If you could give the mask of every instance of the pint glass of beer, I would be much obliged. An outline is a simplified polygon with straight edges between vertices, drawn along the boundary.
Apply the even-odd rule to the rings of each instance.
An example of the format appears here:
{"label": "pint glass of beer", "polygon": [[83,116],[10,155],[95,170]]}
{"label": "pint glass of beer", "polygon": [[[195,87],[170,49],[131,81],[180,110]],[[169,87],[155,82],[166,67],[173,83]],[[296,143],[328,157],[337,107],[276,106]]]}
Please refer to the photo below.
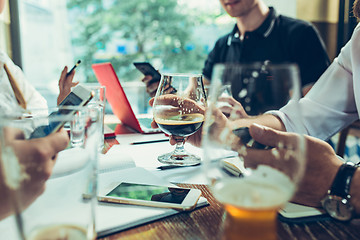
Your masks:
{"label": "pint glass of beer", "polygon": [[[45,239],[50,240],[64,239],[71,240],[92,240],[96,238],[95,225],[96,189],[96,170],[98,155],[98,149],[101,130],[99,122],[102,116],[93,117],[100,112],[86,107],[63,106],[54,108],[40,109],[28,109],[22,113],[0,117],[0,148],[1,152],[0,165],[1,197],[6,207],[2,206],[0,217],[0,239],[39,240]],[[73,148],[68,143],[70,124],[77,115],[81,114],[84,128],[83,144],[79,147]]]}
{"label": "pint glass of beer", "polygon": [[[254,64],[216,65],[213,73],[202,135],[202,143],[204,150],[204,161],[205,171],[214,196],[223,206],[226,211],[226,219],[223,226],[222,239],[257,239],[268,240],[277,239],[276,220],[278,210],[291,199],[303,174],[305,161],[304,139],[298,133],[292,133],[290,141],[284,142],[274,140],[265,142],[253,139],[251,130],[254,129],[254,123],[259,115],[276,113],[272,110],[278,110],[289,102],[293,105],[295,117],[293,124],[301,125],[296,121],[301,121],[299,109],[295,106],[301,95],[299,81],[299,71],[296,65],[275,65],[267,63],[252,63]],[[223,92],[231,85],[232,98]]]}

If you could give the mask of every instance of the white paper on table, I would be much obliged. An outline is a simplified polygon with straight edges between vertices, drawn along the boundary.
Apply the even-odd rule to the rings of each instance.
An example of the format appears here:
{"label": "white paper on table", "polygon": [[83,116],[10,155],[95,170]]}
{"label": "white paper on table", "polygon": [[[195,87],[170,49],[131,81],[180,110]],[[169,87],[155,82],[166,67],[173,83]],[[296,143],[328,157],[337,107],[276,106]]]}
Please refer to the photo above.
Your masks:
{"label": "white paper on table", "polygon": [[121,134],[116,136],[116,140],[121,144],[119,145],[127,144],[142,143],[146,144],[146,142],[151,143],[151,142],[160,140],[163,141],[168,141],[169,137],[165,136],[165,134],[163,133],[143,134],[136,133],[132,134]]}
{"label": "white paper on table", "polygon": [[100,154],[100,155],[98,163],[98,172],[101,173],[109,171],[117,170],[121,170],[129,168],[132,168],[136,166],[134,161],[130,155],[119,145],[113,145],[110,149],[106,154]]}
{"label": "white paper on table", "polygon": [[[88,152],[82,148],[70,148],[59,152],[53,171],[51,178],[56,178],[68,174],[77,169],[85,162],[88,156]],[[121,170],[135,167],[135,163],[131,157],[127,152],[118,145],[113,145],[110,149],[106,154],[99,154],[98,165],[98,169],[99,173],[116,170]]]}
{"label": "white paper on table", "polygon": [[[116,232],[142,224],[179,213],[180,212],[172,209],[139,206],[122,204],[102,203],[99,202],[97,208],[97,215],[96,228],[99,237],[101,237]],[[121,182],[123,181],[144,184],[153,184],[158,185],[171,186],[171,184],[163,179],[156,176],[150,172],[142,168],[132,168],[127,170],[104,173],[99,175],[99,190],[114,182]],[[200,197],[197,207],[208,205],[206,198]]]}
{"label": "white paper on table", "polygon": [[[100,237],[142,224],[179,213],[180,212],[172,209],[138,206],[132,205],[104,203],[98,202],[96,209],[96,231]],[[27,212],[25,220],[25,223],[31,223],[32,216],[40,214],[46,214],[46,209],[50,209],[54,207],[53,205],[54,199],[61,197],[72,197],[77,196],[80,190],[75,183],[77,182],[72,175],[48,179],[46,190],[33,204],[37,205],[36,209],[43,209],[44,212],[38,212],[29,209],[25,210]],[[98,185],[99,189],[106,187],[113,182],[120,182],[125,181],[137,183],[164,185],[170,186],[171,184],[156,176],[150,172],[142,168],[127,168],[129,169],[106,172],[98,175]],[[0,239],[17,239],[15,220],[13,216],[0,221]],[[81,199],[75,204],[69,204],[69,206],[62,206],[64,209],[62,216],[56,216],[48,215],[49,221],[53,218],[66,222],[69,216],[65,212],[80,212],[86,210],[85,205]],[[207,199],[200,197],[197,207],[208,205]],[[71,215],[71,221],[75,223],[82,213]],[[59,190],[64,183],[69,186],[65,192]]]}

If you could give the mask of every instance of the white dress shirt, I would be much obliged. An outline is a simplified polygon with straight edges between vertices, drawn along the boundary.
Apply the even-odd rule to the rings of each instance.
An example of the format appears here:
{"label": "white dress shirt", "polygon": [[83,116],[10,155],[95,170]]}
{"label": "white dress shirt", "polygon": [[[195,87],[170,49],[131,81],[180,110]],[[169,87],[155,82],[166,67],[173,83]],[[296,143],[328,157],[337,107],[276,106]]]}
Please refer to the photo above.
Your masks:
{"label": "white dress shirt", "polygon": [[360,24],[358,24],[353,33],[352,37],[349,41],[342,49],[338,56],[323,74],[312,88],[308,94],[299,101],[302,117],[302,122],[303,126],[299,126],[295,124],[293,119],[296,115],[294,109],[294,103],[290,102],[278,111],[270,113],[278,116],[284,123],[287,131],[303,133],[326,140],[339,131],[359,118],[360,108]]}
{"label": "white dress shirt", "polygon": [[14,111],[20,110],[20,106],[19,106],[12,88],[9,81],[8,77],[3,66],[5,63],[9,69],[9,70],[16,81],[19,87],[22,92],[27,105],[27,109],[36,108],[47,108],[47,103],[45,99],[41,95],[27,80],[24,75],[21,69],[13,63],[13,62],[6,53],[0,50],[0,113],[4,113],[8,114]]}

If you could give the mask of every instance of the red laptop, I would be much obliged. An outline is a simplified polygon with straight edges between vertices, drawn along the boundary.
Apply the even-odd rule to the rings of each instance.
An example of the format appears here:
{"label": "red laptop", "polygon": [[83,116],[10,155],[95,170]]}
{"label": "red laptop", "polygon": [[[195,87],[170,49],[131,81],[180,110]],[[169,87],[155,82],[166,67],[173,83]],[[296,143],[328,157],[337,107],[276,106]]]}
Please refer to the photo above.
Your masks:
{"label": "red laptop", "polygon": [[113,112],[119,119],[123,124],[138,132],[143,133],[150,133],[161,132],[161,129],[155,129],[151,128],[152,117],[136,117],[127,98],[114,69],[111,63],[102,63],[98,64],[93,64],[92,67],[98,81],[102,85],[106,87],[106,97],[108,101],[112,108]]}

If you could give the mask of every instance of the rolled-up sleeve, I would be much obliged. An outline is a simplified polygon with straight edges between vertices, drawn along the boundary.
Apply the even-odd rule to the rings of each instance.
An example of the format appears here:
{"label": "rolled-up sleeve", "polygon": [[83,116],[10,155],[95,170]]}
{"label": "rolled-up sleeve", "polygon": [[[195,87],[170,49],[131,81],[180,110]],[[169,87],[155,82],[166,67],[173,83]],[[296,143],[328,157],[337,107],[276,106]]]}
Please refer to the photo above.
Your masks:
{"label": "rolled-up sleeve", "polygon": [[[292,101],[278,111],[268,112],[279,117],[285,125],[287,131],[303,133],[326,140],[340,130],[359,118],[355,97],[354,89],[360,89],[353,86],[360,83],[358,80],[355,84],[353,70],[354,58],[358,58],[360,48],[357,46],[354,48],[353,44],[359,45],[359,27],[357,27],[352,38],[342,50],[340,54],[319,79],[307,95],[297,103]],[[299,124],[297,112],[299,108],[301,112],[301,124]]]}

